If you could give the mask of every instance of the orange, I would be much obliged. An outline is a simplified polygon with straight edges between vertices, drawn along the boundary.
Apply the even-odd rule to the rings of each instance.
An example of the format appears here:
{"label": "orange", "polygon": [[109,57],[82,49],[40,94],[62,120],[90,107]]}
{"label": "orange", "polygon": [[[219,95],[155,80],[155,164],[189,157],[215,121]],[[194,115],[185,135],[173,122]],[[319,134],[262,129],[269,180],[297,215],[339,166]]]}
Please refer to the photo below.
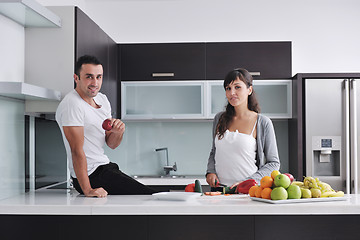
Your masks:
{"label": "orange", "polygon": [[279,172],[281,171],[275,170],[273,170],[271,174],[272,179],[275,179],[276,176],[282,173]]}
{"label": "orange", "polygon": [[261,198],[266,199],[270,199],[271,201],[271,195],[272,189],[270,188],[264,188],[261,192]]}
{"label": "orange", "polygon": [[249,190],[249,196],[251,197],[255,197],[255,193],[257,189],[259,186],[256,185],[252,186]]}
{"label": "orange", "polygon": [[272,187],[274,181],[272,177],[268,176],[264,176],[260,181],[260,183],[261,187],[265,188],[269,188]]}
{"label": "orange", "polygon": [[258,186],[258,187],[255,192],[255,197],[260,198],[261,198],[261,193],[263,189],[261,186]]}

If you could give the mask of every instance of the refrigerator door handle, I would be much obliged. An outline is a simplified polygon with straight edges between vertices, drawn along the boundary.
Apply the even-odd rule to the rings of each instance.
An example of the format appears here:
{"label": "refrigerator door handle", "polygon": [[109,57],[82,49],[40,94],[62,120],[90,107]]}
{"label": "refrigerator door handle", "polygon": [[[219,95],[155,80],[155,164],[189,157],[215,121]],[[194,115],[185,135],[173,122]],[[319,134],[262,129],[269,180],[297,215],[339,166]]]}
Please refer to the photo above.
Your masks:
{"label": "refrigerator door handle", "polygon": [[345,179],[346,185],[346,193],[348,194],[352,193],[349,191],[351,190],[350,185],[351,181],[350,174],[350,112],[349,83],[349,79],[345,79],[344,81],[345,95],[345,156],[346,174],[345,172],[346,178]]}
{"label": "refrigerator door handle", "polygon": [[356,81],[355,79],[351,79],[350,82],[350,111],[351,115],[350,119],[351,135],[351,153],[352,171],[353,175],[352,180],[354,182],[353,186],[353,190],[352,193],[357,194],[358,192],[358,168],[357,163],[358,165],[357,158],[357,145],[357,102]]}

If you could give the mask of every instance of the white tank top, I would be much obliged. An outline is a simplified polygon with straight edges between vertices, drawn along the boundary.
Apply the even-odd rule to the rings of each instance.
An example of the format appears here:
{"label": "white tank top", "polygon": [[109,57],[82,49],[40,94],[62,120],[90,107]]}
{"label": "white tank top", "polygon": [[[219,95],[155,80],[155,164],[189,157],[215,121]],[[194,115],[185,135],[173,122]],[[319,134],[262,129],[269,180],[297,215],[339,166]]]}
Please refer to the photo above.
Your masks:
{"label": "white tank top", "polygon": [[230,186],[235,183],[244,180],[248,177],[255,173],[258,169],[256,165],[256,148],[257,150],[256,140],[253,136],[254,131],[257,123],[256,121],[254,126],[250,135],[238,132],[238,130],[231,132],[228,130],[225,131],[223,138],[219,140],[217,135],[215,138],[215,145],[216,149],[215,156],[215,167],[217,175],[221,183]]}

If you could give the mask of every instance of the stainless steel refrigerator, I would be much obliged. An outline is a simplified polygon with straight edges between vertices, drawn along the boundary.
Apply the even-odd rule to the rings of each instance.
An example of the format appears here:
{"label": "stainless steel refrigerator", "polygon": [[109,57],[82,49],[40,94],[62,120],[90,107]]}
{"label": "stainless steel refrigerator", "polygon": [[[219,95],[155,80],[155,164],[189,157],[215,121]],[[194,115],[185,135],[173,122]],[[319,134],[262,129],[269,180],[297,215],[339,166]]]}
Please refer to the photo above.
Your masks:
{"label": "stainless steel refrigerator", "polygon": [[360,164],[358,163],[360,150],[358,139],[360,124],[359,116],[360,112],[360,96],[356,95],[360,93],[360,79],[342,79],[305,79],[304,89],[305,97],[305,147],[306,175],[318,177],[321,180],[328,183],[336,190],[342,190],[346,193],[357,193],[359,185],[359,172]]}

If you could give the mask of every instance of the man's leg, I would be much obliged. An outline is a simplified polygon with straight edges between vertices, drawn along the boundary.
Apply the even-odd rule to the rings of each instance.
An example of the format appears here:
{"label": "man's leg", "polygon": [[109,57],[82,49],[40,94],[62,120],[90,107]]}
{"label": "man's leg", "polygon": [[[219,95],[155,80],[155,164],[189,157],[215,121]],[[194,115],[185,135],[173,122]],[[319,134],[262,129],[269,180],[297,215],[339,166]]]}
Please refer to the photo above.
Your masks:
{"label": "man's leg", "polygon": [[99,174],[96,179],[92,180],[90,177],[90,180],[92,187],[102,187],[111,195],[143,195],[156,193],[157,191],[147,186],[146,186],[120,171],[118,165],[113,163],[102,166],[102,170]]}

